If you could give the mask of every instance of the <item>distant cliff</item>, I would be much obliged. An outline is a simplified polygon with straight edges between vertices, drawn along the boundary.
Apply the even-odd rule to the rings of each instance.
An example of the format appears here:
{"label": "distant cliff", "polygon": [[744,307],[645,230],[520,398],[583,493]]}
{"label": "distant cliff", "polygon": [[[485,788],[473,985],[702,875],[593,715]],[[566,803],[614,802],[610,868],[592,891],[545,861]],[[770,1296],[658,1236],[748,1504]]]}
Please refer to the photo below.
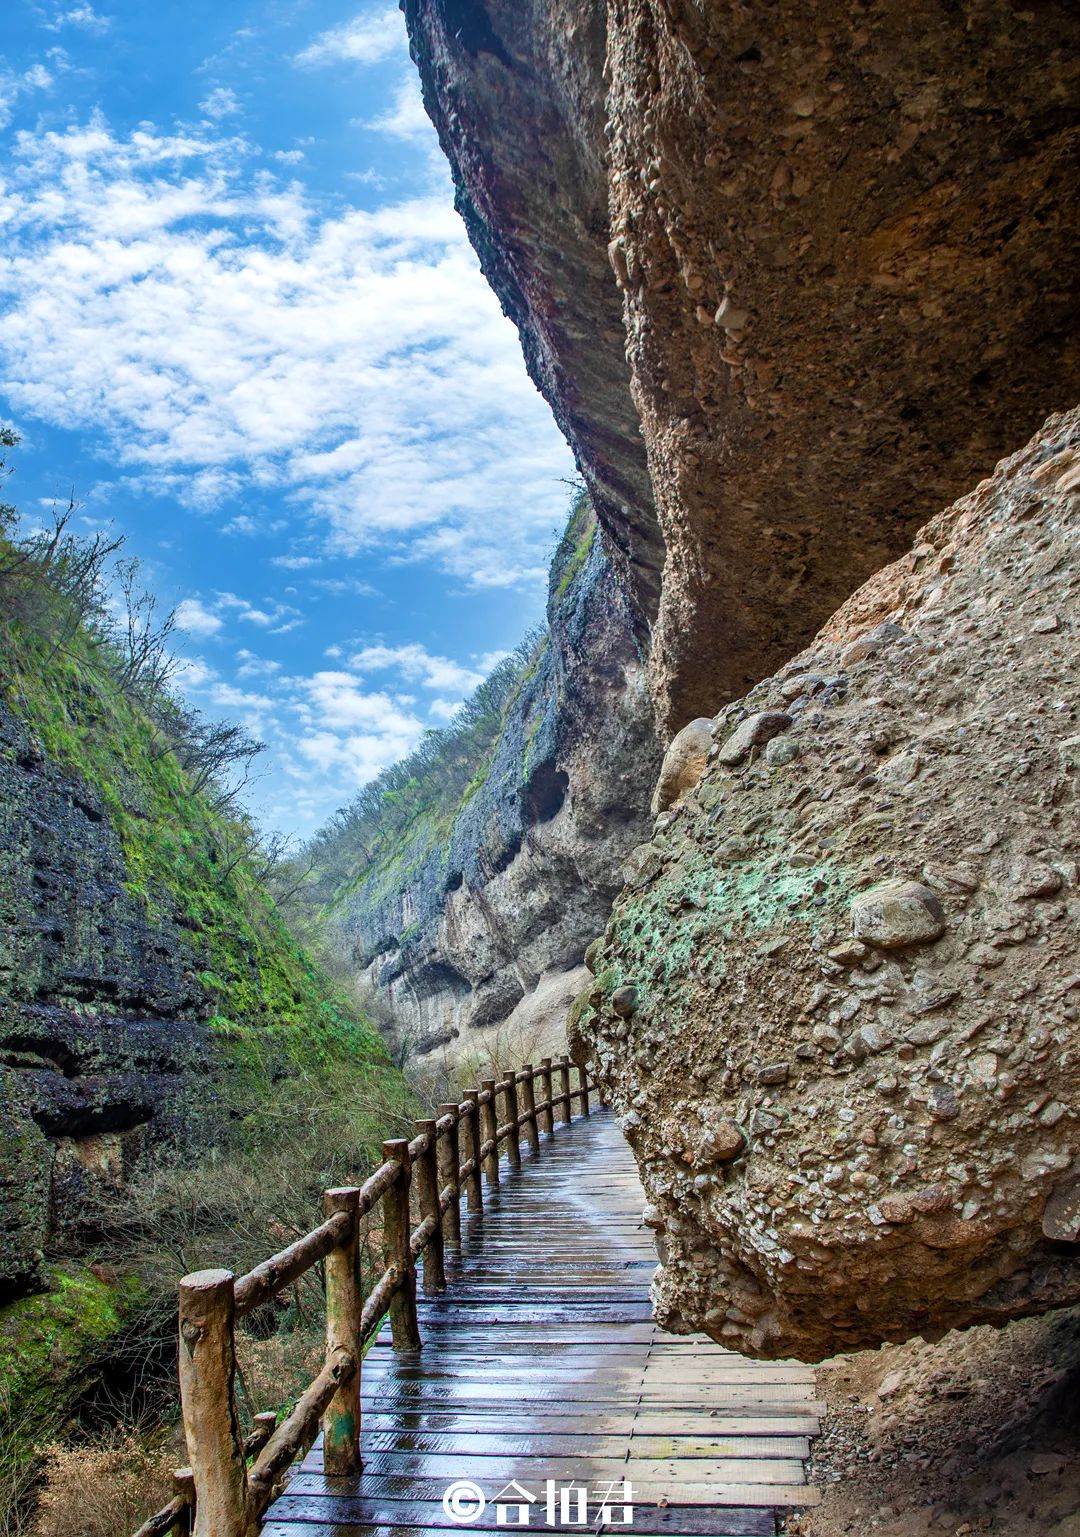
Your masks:
{"label": "distant cliff", "polygon": [[[400,791],[389,782],[375,788],[375,820],[384,830],[375,850],[369,847],[370,827],[344,813],[338,830],[316,841],[317,865],[310,884],[322,894],[317,923],[337,963],[351,968],[371,997],[384,1002],[397,1036],[420,1053],[510,1016],[544,979],[579,968],[587,945],[606,923],[623,856],[646,835],[648,800],[659,759],[640,655],[629,611],[600,543],[590,502],[581,497],[551,567],[546,631],[506,675],[497,716],[489,730],[461,737],[466,764],[449,800],[427,785],[422,765]],[[390,810],[404,795],[410,808],[405,825],[390,824]],[[339,875],[326,880],[331,862]]]}

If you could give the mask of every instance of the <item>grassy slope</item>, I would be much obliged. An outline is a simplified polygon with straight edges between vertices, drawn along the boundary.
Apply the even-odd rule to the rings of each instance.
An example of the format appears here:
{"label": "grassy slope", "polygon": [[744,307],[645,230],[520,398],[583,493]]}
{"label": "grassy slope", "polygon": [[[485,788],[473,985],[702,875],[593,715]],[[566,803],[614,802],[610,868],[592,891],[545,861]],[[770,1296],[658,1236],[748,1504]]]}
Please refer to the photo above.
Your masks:
{"label": "grassy slope", "polygon": [[[227,1112],[227,1141],[212,1152],[206,1168],[185,1176],[195,1183],[179,1193],[198,1213],[184,1239],[184,1264],[167,1232],[176,1220],[176,1194],[122,1196],[123,1202],[139,1203],[136,1243],[125,1253],[123,1229],[105,1246],[121,1272],[114,1284],[101,1280],[86,1258],[53,1266],[50,1292],[0,1308],[0,1484],[17,1482],[34,1446],[59,1431],[98,1361],[156,1292],[166,1310],[177,1274],[202,1262],[230,1263],[240,1270],[273,1251],[280,1219],[300,1229],[318,1220],[317,1189],[359,1175],[377,1159],[378,1143],[414,1111],[412,1097],[374,1027],[333,990],[295,940],[247,862],[223,876],[221,852],[238,831],[191,787],[178,760],[162,748],[149,717],[97,664],[94,641],[81,631],[58,653],[34,631],[13,625],[0,632],[0,694],[49,760],[88,781],[100,794],[125,856],[128,890],[143,902],[150,922],[180,923],[192,935],[192,949],[223,1071],[215,1079]],[[7,1518],[0,1486],[0,1526]]]}

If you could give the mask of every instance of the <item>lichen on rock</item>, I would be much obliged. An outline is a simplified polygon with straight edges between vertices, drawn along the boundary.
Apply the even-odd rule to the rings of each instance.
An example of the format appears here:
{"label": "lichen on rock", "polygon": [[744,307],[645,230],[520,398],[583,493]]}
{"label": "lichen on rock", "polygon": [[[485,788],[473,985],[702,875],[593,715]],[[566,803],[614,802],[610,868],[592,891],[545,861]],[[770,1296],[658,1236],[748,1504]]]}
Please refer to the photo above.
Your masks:
{"label": "lichen on rock", "polygon": [[[716,716],[716,747],[701,782],[658,819],[652,841],[637,852],[601,948],[589,957],[596,976],[575,1028],[637,1154],[664,1260],[653,1291],[659,1320],[673,1330],[701,1328],[749,1355],[813,1357],[979,1321],[998,1321],[1080,1299],[1080,1070],[1078,677],[1080,652],[1080,410],[1051,418],[1029,445],[921,531],[913,550],[856,591],[805,652]],[[784,729],[762,741],[755,723],[784,715]],[[769,749],[790,740],[798,754],[779,758]]]}

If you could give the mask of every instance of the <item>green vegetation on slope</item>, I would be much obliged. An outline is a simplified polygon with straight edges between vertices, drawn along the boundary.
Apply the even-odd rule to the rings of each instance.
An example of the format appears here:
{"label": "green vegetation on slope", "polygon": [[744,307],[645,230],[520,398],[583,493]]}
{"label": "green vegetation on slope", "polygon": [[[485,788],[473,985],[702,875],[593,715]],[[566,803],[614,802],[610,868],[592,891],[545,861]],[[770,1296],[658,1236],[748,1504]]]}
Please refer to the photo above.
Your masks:
{"label": "green vegetation on slope", "polygon": [[[550,642],[546,626],[529,633],[510,656],[503,658],[460,708],[452,723],[440,730],[429,730],[415,752],[379,775],[312,838],[305,852],[304,877],[290,905],[290,917],[314,943],[320,935],[323,914],[341,898],[363,886],[373,901],[402,891],[438,848],[445,849],[457,819],[487,782],[497,748],[516,707],[541,668]],[[549,616],[561,604],[589,558],[596,537],[596,519],[587,493],[581,489],[574,496],[568,521],[552,559],[549,578]],[[530,775],[535,737],[543,719],[539,713],[525,722],[520,767],[523,782]],[[403,947],[409,936],[408,928],[399,939]]]}
{"label": "green vegetation on slope", "polygon": [[[319,1221],[320,1190],[362,1178],[378,1162],[380,1141],[409,1127],[417,1105],[373,1025],[328,983],[287,928],[261,878],[257,833],[237,804],[228,775],[258,747],[235,728],[205,722],[169,688],[169,620],[155,620],[153,599],[131,595],[132,566],[116,566],[116,542],[73,537],[63,516],[49,533],[19,538],[14,509],[0,505],[0,703],[14,719],[44,777],[60,770],[102,818],[102,848],[120,846],[125,891],[151,935],[159,934],[188,961],[197,1013],[210,1030],[213,1060],[185,1092],[184,1119],[195,1114],[204,1152],[198,1161],[159,1144],[126,1184],[103,1179],[90,1190],[79,1231],[53,1234],[47,1292],[0,1307],[0,1532],[18,1529],[29,1469],[46,1441],[59,1434],[79,1440],[136,1413],[122,1382],[107,1403],[91,1392],[105,1361],[127,1361],[144,1411],[149,1377],[158,1379],[155,1413],[168,1412],[176,1394],[172,1366],[175,1282],[187,1271],[212,1262],[243,1271]],[[243,1414],[275,1407],[305,1380],[320,1331],[321,1290],[315,1277],[244,1342],[251,1393]],[[126,618],[115,621],[114,597],[127,588]],[[11,434],[0,433],[0,449],[12,446]]]}

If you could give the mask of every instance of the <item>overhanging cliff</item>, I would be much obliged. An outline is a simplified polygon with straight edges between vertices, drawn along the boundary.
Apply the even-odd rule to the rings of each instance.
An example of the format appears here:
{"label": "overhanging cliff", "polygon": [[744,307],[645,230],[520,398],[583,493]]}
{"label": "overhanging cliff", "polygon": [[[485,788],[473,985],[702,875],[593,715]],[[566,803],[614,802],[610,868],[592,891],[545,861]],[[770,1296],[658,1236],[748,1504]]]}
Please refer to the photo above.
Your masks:
{"label": "overhanging cliff", "polygon": [[[655,619],[650,667],[663,735],[732,697],[805,641],[857,583],[904,548],[912,531],[1077,392],[1074,231],[1067,211],[1076,196],[1075,11],[1061,2],[1022,12],[1001,0],[960,7],[933,0],[772,7],[725,0],[403,0],[427,104],[453,168],[461,209],[488,276],[521,333],[527,361],[579,457],[639,629]],[[643,470],[642,434],[655,501]]]}

